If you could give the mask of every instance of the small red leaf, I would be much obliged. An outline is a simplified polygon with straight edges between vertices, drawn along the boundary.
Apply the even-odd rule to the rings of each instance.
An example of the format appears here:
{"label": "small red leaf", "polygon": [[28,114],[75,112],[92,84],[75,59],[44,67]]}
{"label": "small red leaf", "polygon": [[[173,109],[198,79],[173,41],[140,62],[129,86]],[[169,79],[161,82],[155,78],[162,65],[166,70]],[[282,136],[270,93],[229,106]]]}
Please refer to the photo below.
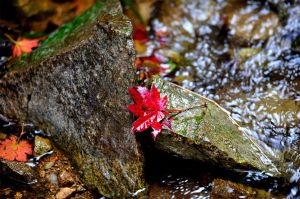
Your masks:
{"label": "small red leaf", "polygon": [[137,89],[137,90],[142,98],[143,98],[143,101],[142,106],[147,110],[155,110],[155,107],[153,107],[153,103],[150,91],[145,87],[138,86]]}
{"label": "small red leaf", "polygon": [[162,129],[162,125],[158,122],[155,122],[151,124],[151,126],[153,130],[151,133],[152,133],[152,137],[155,139],[158,134],[161,133]]}
{"label": "small red leaf", "polygon": [[133,124],[133,130],[131,131],[136,132],[140,132],[144,131],[150,127],[152,123],[156,120],[156,116],[155,113],[152,112],[152,113],[146,115],[142,117],[139,117]]}
{"label": "small red leaf", "polygon": [[18,39],[12,47],[13,52],[13,56],[21,56],[23,52],[24,53],[28,53],[32,52],[32,48],[37,47],[40,39],[32,39],[20,38],[22,39]]}
{"label": "small red leaf", "polygon": [[164,96],[163,99],[160,98],[160,94],[154,84],[151,88],[152,95],[152,99],[155,103],[156,109],[159,110],[164,110],[166,108],[167,96]]}
{"label": "small red leaf", "polygon": [[144,112],[143,108],[141,104],[132,104],[127,107],[129,111],[131,111],[135,116],[140,117],[144,116],[145,114],[145,110]]}
{"label": "small red leaf", "polygon": [[143,100],[148,99],[152,98],[151,97],[151,93],[150,92],[146,87],[138,86],[137,89],[138,92],[143,99]]}
{"label": "small red leaf", "polygon": [[150,91],[145,87],[138,86],[136,89],[130,87],[129,91],[135,103],[128,106],[128,108],[135,116],[139,117],[133,124],[132,132],[140,132],[144,131],[150,127],[154,130],[153,134],[154,138],[161,132],[162,126],[161,122],[164,120],[168,113],[165,109],[167,104],[167,96],[163,96],[162,100],[160,94],[154,84]]}
{"label": "small red leaf", "polygon": [[136,104],[142,104],[143,100],[143,99],[140,94],[136,89],[132,88],[128,88],[128,90],[132,98]]}
{"label": "small red leaf", "polygon": [[18,137],[13,136],[1,142],[0,143],[0,157],[6,160],[15,160],[23,162],[26,162],[27,160],[27,154],[30,155],[32,154],[32,145],[30,144],[25,140],[19,141],[18,143],[17,138]]}
{"label": "small red leaf", "polygon": [[162,100],[161,101],[161,105],[162,107],[166,107],[167,103],[167,96],[164,96]]}
{"label": "small red leaf", "polygon": [[153,100],[158,101],[160,100],[160,94],[157,89],[155,85],[152,85],[151,89]]}

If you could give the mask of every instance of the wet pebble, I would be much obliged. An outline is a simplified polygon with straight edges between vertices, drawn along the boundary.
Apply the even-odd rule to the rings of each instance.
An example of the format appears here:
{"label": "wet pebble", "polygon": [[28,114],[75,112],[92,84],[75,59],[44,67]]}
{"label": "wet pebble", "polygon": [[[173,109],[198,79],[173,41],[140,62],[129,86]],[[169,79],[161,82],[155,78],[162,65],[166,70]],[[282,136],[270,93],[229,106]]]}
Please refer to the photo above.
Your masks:
{"label": "wet pebble", "polygon": [[42,136],[35,136],[35,140],[34,151],[35,156],[39,156],[48,152],[48,151],[52,150],[52,148],[51,141],[49,139],[41,137]]}
{"label": "wet pebble", "polygon": [[44,178],[46,174],[47,173],[43,170],[42,169],[39,173],[39,176],[42,178]]}
{"label": "wet pebble", "polygon": [[52,168],[52,166],[56,163],[54,162],[47,162],[44,167],[46,170]]}
{"label": "wet pebble", "polygon": [[21,192],[16,192],[15,196],[14,194],[14,199],[22,199],[23,195]]}
{"label": "wet pebble", "polygon": [[68,186],[72,186],[75,182],[74,178],[72,174],[72,173],[69,172],[64,170],[65,171],[63,171],[59,174],[59,178],[58,178],[60,186],[64,186],[62,187]]}
{"label": "wet pebble", "polygon": [[3,133],[0,132],[0,141],[6,139],[7,135]]}
{"label": "wet pebble", "polygon": [[75,192],[76,190],[75,188],[63,187],[65,188],[60,188],[59,192],[56,194],[55,199],[63,199],[68,198],[71,194]]}

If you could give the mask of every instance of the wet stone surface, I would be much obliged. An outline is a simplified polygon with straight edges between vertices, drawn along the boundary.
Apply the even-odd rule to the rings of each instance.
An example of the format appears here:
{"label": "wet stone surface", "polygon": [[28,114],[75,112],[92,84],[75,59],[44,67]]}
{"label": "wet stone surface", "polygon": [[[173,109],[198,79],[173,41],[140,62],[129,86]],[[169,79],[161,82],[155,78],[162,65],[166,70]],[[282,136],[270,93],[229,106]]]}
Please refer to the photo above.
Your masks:
{"label": "wet stone surface", "polygon": [[37,135],[36,137],[35,135],[34,146],[34,154],[35,156],[39,156],[44,154],[50,151],[51,151],[52,147],[52,144],[50,140]]}

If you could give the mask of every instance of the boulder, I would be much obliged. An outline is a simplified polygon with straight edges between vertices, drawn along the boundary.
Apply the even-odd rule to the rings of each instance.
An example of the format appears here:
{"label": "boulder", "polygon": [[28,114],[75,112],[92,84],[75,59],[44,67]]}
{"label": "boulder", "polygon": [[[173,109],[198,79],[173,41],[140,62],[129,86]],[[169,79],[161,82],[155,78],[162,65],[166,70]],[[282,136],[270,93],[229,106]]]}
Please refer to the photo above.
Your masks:
{"label": "boulder", "polygon": [[0,80],[0,113],[8,117],[30,122],[50,133],[54,144],[64,150],[81,176],[84,182],[89,188],[98,190],[100,194],[110,198],[129,198],[135,193],[144,194],[139,190],[144,190],[145,186],[143,178],[143,157],[134,136],[129,130],[133,119],[125,106],[131,102],[126,88],[133,86],[134,76],[134,69],[133,65],[135,54],[131,37],[132,29],[130,21],[122,15],[121,4],[116,0],[99,1],[88,11],[69,24],[65,25],[51,35],[29,56],[23,57],[25,61],[12,65],[9,70]]}
{"label": "boulder", "polygon": [[262,171],[271,176],[279,176],[281,172],[279,168],[274,164],[280,161],[280,153],[276,154],[274,149],[273,157],[263,149],[258,142],[252,138],[230,117],[228,112],[221,107],[215,102],[191,91],[185,89],[172,83],[166,82],[156,76],[153,82],[161,93],[161,96],[168,96],[168,109],[181,111],[173,115],[172,127],[172,131],[166,130],[161,134],[157,136],[155,146],[160,149],[179,155],[185,158],[193,159],[211,163],[211,164],[231,170],[246,169],[252,169]]}

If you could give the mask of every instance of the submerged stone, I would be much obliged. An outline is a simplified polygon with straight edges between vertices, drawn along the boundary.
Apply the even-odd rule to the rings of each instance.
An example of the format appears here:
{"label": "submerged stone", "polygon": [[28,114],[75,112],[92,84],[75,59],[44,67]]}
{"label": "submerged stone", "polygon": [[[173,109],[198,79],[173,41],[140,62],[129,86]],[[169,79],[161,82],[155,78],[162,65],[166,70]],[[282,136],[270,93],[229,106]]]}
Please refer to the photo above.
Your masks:
{"label": "submerged stone", "polygon": [[35,136],[34,147],[34,154],[35,156],[39,156],[44,154],[50,151],[51,149],[52,151],[52,145],[50,140],[46,138],[44,138],[40,136]]}
{"label": "submerged stone", "polygon": [[[247,198],[251,199],[258,198],[275,198],[277,197],[271,194],[271,193],[266,191],[262,189],[257,189],[250,187],[246,186],[242,184],[226,180],[220,179],[215,179],[212,184],[212,189],[210,195],[211,198]],[[282,196],[276,196],[279,198],[285,198]]]}
{"label": "submerged stone", "polygon": [[29,184],[33,184],[37,182],[37,173],[35,169],[23,162],[12,161],[0,160],[0,172],[1,176],[3,176],[14,181],[21,183]]}
{"label": "submerged stone", "polygon": [[256,41],[260,40],[261,41],[265,41],[271,36],[277,33],[279,26],[280,28],[279,17],[275,13],[270,10],[266,8],[262,8],[259,4],[249,4],[245,6],[244,5],[240,7],[236,6],[236,8],[232,5],[228,7],[229,12],[226,13],[228,18],[228,26],[229,32],[235,40],[247,42]]}
{"label": "submerged stone", "polygon": [[[8,117],[31,122],[40,128],[50,132],[53,143],[64,150],[77,169],[87,187],[98,190],[99,193],[108,198],[129,198],[139,190],[144,190],[145,186],[143,178],[143,160],[142,155],[134,136],[130,131],[130,126],[133,119],[125,106],[131,102],[126,88],[133,86],[134,76],[133,62],[135,54],[131,37],[132,27],[130,21],[122,15],[121,4],[116,0],[98,1],[94,7],[71,23],[67,24],[51,35],[28,57],[23,57],[24,62],[17,65],[13,65],[0,81],[0,112]],[[146,192],[138,192],[139,197]]]}
{"label": "submerged stone", "polygon": [[228,113],[215,102],[197,94],[171,83],[163,81],[159,78],[155,78],[153,83],[157,86],[162,96],[168,95],[168,108],[182,111],[173,116],[172,131],[165,131],[157,137],[156,143],[156,147],[182,156],[185,158],[189,158],[211,163],[218,166],[232,170],[239,169],[252,169],[262,171],[271,176],[280,176],[280,171],[271,159],[281,158],[277,156],[272,157],[261,148],[256,141],[252,138],[230,117]]}

